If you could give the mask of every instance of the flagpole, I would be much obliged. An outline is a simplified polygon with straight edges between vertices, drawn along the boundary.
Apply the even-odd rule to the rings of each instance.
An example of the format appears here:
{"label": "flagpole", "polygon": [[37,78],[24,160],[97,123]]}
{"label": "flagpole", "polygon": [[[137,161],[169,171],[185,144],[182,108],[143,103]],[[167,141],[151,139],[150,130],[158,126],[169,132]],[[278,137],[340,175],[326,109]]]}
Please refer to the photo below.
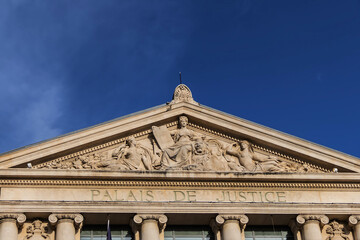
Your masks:
{"label": "flagpole", "polygon": [[111,232],[110,225],[110,214],[108,214],[107,217],[107,236],[106,240],[112,240]]}

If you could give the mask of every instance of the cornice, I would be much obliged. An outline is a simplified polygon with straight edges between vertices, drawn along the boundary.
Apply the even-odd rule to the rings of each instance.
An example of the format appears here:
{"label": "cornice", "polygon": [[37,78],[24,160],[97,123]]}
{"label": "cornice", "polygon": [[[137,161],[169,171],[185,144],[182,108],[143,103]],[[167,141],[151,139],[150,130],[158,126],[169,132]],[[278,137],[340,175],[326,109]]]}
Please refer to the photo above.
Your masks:
{"label": "cornice", "polygon": [[300,212],[308,212],[310,209],[318,214],[338,214],[345,215],[360,214],[360,204],[352,204],[351,207],[348,203],[332,204],[322,204],[284,203],[232,203],[198,202],[173,202],[148,202],[136,202],[136,205],[133,201],[125,202],[112,202],[110,201],[96,202],[62,201],[0,201],[0,206],[3,211],[16,212],[53,212],[84,213],[129,213],[133,214],[137,212],[144,214],[182,213],[218,214],[219,212],[225,214],[237,213],[242,214],[272,214],[276,213],[287,214],[297,214]]}

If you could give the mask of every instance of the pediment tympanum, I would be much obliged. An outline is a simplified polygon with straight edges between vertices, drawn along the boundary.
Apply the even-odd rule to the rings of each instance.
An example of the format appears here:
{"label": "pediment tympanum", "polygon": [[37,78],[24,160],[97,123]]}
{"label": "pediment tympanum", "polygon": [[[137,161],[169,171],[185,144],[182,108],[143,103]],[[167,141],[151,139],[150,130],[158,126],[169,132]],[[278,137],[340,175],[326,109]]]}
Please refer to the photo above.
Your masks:
{"label": "pediment tympanum", "polygon": [[264,148],[257,146],[246,140],[236,139],[191,123],[185,115],[181,115],[178,120],[162,126],[154,126],[146,131],[94,147],[69,156],[60,158],[34,166],[37,169],[85,169],[100,170],[123,171],[135,170],[142,171],[167,171],[171,170],[192,171],[205,171],[251,173],[275,172],[284,173],[326,172],[326,169],[310,164],[304,162],[276,152],[271,152]]}
{"label": "pediment tympanum", "polygon": [[46,169],[82,169],[116,171],[195,171],[249,173],[326,173],[337,169],[341,172],[360,172],[360,161],[356,158],[256,124],[218,111],[201,105],[193,100],[191,92],[187,86],[180,84],[175,90],[172,101],[164,105],[126,117],[95,126],[75,133],[66,135],[24,148],[0,155],[0,168],[21,168]]}

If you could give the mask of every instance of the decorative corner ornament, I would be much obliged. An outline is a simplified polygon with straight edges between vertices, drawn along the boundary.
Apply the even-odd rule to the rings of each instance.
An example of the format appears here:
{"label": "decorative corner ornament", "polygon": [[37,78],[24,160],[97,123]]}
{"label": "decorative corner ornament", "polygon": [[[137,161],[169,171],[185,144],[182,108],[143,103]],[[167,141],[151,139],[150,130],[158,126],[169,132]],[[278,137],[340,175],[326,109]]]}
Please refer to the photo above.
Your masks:
{"label": "decorative corner ornament", "polygon": [[39,220],[34,220],[31,225],[27,227],[26,232],[26,236],[22,239],[25,240],[50,240],[50,237],[48,233],[48,227],[43,222]]}
{"label": "decorative corner ornament", "polygon": [[195,105],[199,105],[200,104],[193,100],[192,94],[189,88],[184,84],[179,84],[175,89],[172,101],[171,100],[170,105],[182,102],[185,102],[190,103]]}
{"label": "decorative corner ornament", "polygon": [[335,221],[332,221],[326,229],[326,234],[327,232],[328,236],[326,240],[350,240],[349,236],[350,232],[344,225],[345,224],[340,224],[340,223],[334,220]]}

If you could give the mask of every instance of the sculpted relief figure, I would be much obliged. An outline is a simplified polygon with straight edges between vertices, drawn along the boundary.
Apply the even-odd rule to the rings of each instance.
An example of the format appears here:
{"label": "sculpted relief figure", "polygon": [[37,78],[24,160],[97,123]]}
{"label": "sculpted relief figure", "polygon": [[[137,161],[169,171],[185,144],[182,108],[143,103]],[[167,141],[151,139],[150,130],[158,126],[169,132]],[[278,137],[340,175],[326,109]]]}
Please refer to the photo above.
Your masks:
{"label": "sculpted relief figure", "polygon": [[50,162],[43,168],[66,169],[105,169],[116,171],[138,170],[143,171],[166,170],[192,170],[196,171],[235,172],[295,172],[299,173],[312,172],[321,172],[321,170],[315,168],[305,163],[280,160],[273,156],[266,156],[260,153],[255,152],[251,144],[247,141],[243,140],[229,144],[222,140],[199,134],[188,128],[188,118],[183,115],[179,117],[179,125],[177,129],[170,130],[164,125],[159,127],[153,126],[151,135],[138,141],[132,136],[127,139],[122,145],[114,149],[105,149],[101,151],[97,151],[84,155],[77,156],[69,160],[63,161]]}
{"label": "sculpted relief figure", "polygon": [[187,128],[188,122],[188,118],[185,116],[179,116],[179,124],[180,128],[169,132],[172,137],[174,142],[170,146],[163,148],[162,162],[163,168],[179,168],[186,166],[192,166],[192,159],[194,147],[194,143],[195,133],[191,130]]}
{"label": "sculpted relief figure", "polygon": [[232,155],[238,159],[238,162],[234,164],[230,159],[228,164],[233,168],[237,168],[234,166],[241,165],[237,167],[243,167],[245,171],[256,172],[282,172],[282,168],[280,166],[278,161],[275,157],[271,156],[265,157],[254,152],[253,148],[248,141],[243,140],[238,143],[234,143],[229,146],[226,150],[226,154]]}
{"label": "sculpted relief figure", "polygon": [[326,234],[327,232],[328,236],[326,239],[327,240],[350,240],[349,236],[350,232],[344,225],[345,224],[341,224],[334,220],[335,221],[332,221],[326,229]]}
{"label": "sculpted relief figure", "polygon": [[113,153],[112,152],[112,157],[116,159],[116,161],[109,164],[111,168],[115,168],[121,170],[152,170],[152,153],[146,148],[142,146],[136,141],[134,137],[129,137],[126,141],[124,146],[120,146],[119,148],[115,149]]}
{"label": "sculpted relief figure", "polygon": [[197,139],[194,145],[194,150],[193,161],[197,166],[196,170],[209,171],[227,171],[231,170],[228,165],[227,161],[223,155],[223,148],[221,143],[216,140],[212,139],[207,139],[204,137]]}
{"label": "sculpted relief figure", "polygon": [[229,171],[228,163],[224,156],[224,149],[222,145],[219,141],[213,139],[209,139],[187,128],[188,124],[188,118],[185,116],[179,116],[179,129],[170,131],[165,127],[153,127],[153,134],[162,152],[161,163],[161,169],[166,170],[171,169],[195,170],[200,171]]}
{"label": "sculpted relief figure", "polygon": [[50,238],[49,234],[47,233],[48,231],[47,225],[46,227],[41,220],[35,220],[31,225],[27,227],[26,232],[26,236],[22,239],[25,240],[49,240]]}

